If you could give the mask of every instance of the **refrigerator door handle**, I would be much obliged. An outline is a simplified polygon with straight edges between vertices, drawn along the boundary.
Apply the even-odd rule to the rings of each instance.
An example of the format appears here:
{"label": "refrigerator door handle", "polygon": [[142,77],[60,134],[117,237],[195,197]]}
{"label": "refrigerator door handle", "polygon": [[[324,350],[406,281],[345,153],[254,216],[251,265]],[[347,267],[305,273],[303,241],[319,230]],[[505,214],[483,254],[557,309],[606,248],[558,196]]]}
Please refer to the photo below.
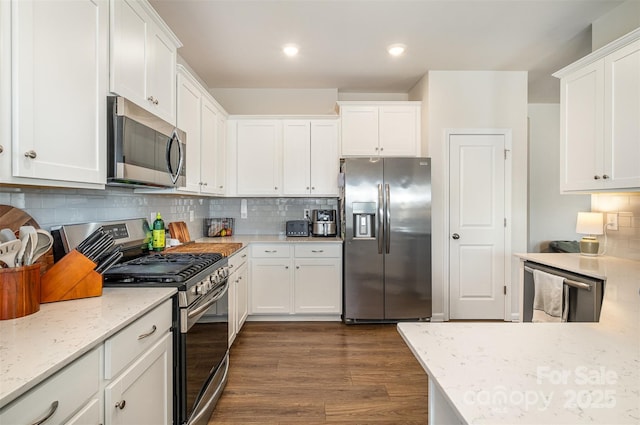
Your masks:
{"label": "refrigerator door handle", "polygon": [[377,225],[377,229],[376,236],[378,244],[378,254],[382,254],[383,248],[383,215],[384,209],[383,191],[382,184],[378,184],[378,198]]}
{"label": "refrigerator door handle", "polygon": [[390,206],[391,202],[390,197],[390,188],[389,184],[385,184],[385,191],[386,199],[385,203],[386,207],[385,216],[385,235],[386,253],[389,254],[390,252],[390,231],[391,225],[390,227],[391,215]]}

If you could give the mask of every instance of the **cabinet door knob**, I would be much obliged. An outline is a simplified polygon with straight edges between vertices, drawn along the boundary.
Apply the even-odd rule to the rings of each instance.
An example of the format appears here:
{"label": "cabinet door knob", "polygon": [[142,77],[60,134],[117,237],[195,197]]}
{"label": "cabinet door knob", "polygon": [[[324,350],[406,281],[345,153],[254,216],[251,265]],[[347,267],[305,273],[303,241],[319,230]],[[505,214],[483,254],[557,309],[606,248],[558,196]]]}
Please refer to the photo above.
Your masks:
{"label": "cabinet door knob", "polygon": [[454,240],[458,240],[460,237],[461,236],[457,233],[453,233],[452,237]]}
{"label": "cabinet door knob", "polygon": [[296,266],[296,269],[300,269],[300,266]]}
{"label": "cabinet door knob", "polygon": [[4,150],[2,145],[0,145],[0,153],[4,152],[2,151]]}
{"label": "cabinet door knob", "polygon": [[289,266],[285,266],[285,269],[289,269]]}
{"label": "cabinet door knob", "polygon": [[35,159],[37,157],[37,153],[33,150],[28,150],[30,151],[25,152],[24,156],[28,158]]}
{"label": "cabinet door knob", "polygon": [[311,188],[307,186],[306,189],[307,190],[309,190]]}
{"label": "cabinet door knob", "polygon": [[278,189],[277,185],[276,187],[274,187],[275,190],[279,190]]}
{"label": "cabinet door knob", "polygon": [[594,180],[599,180],[601,177],[597,175],[595,175],[594,178]]}
{"label": "cabinet door knob", "polygon": [[159,103],[159,101],[155,98],[152,96],[150,96],[146,99],[155,105],[158,105]]}
{"label": "cabinet door knob", "polygon": [[602,177],[604,179],[609,179],[610,177],[608,175],[604,174]]}
{"label": "cabinet door knob", "polygon": [[382,147],[381,146],[380,151],[383,151],[385,149]]}
{"label": "cabinet door knob", "polygon": [[121,410],[124,409],[124,408],[126,404],[126,400],[121,400],[121,401],[116,403],[115,406],[117,408]]}
{"label": "cabinet door knob", "polygon": [[380,149],[377,147],[375,147],[375,151],[378,151]]}

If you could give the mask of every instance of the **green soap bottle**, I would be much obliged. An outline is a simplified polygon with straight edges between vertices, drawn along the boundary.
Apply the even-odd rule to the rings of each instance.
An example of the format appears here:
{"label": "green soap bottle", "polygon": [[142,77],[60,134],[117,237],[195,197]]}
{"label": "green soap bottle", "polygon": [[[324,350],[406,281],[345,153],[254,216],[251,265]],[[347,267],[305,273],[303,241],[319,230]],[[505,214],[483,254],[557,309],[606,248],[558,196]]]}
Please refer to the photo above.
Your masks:
{"label": "green soap bottle", "polygon": [[152,226],[152,249],[155,251],[160,251],[164,250],[165,246],[165,226],[160,213],[158,212]]}

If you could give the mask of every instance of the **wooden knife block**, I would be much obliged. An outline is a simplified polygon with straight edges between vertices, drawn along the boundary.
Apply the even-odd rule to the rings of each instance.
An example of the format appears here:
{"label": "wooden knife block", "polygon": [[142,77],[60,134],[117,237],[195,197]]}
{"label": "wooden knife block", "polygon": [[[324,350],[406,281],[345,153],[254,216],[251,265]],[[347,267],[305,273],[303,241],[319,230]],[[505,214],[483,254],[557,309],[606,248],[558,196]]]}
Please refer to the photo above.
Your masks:
{"label": "wooden knife block", "polygon": [[96,264],[74,249],[52,266],[41,278],[40,302],[44,303],[100,296],[102,295],[103,279],[102,275],[94,271]]}

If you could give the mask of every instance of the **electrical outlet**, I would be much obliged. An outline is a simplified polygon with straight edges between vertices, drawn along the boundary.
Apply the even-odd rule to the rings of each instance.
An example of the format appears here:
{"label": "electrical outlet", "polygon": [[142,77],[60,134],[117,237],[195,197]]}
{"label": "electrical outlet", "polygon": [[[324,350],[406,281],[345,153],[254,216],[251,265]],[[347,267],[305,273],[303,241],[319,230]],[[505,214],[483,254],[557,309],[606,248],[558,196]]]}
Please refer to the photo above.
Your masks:
{"label": "electrical outlet", "polygon": [[310,214],[310,209],[304,209],[304,214],[303,218],[306,219],[311,219]]}
{"label": "electrical outlet", "polygon": [[606,216],[607,221],[606,222],[606,226],[607,230],[612,230],[617,231],[618,229],[618,214],[616,213],[607,213]]}
{"label": "electrical outlet", "polygon": [[195,220],[195,211],[191,210],[189,212],[189,221],[192,222]]}

